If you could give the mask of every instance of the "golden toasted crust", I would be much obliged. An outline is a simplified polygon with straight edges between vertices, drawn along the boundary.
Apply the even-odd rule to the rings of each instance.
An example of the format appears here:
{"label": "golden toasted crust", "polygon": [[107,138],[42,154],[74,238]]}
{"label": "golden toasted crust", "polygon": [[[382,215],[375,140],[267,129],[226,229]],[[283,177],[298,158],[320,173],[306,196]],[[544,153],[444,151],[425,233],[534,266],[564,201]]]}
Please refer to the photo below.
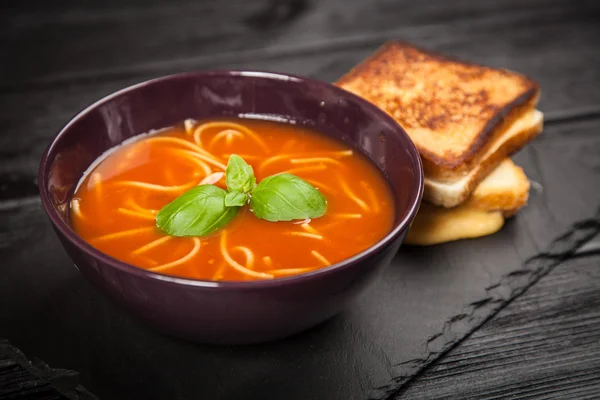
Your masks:
{"label": "golden toasted crust", "polygon": [[513,215],[526,204],[529,196],[530,184],[523,170],[507,158],[479,184],[467,201],[457,207],[449,208],[436,206],[423,202],[405,240],[406,244],[421,245],[431,245],[455,240],[480,237],[492,234],[501,228],[505,219]]}
{"label": "golden toasted crust", "polygon": [[467,206],[486,211],[501,211],[505,217],[509,217],[513,215],[521,208],[526,205],[529,195],[530,183],[522,168],[514,164],[511,160],[507,158],[482,181],[473,192],[471,196],[465,203]]}
{"label": "golden toasted crust", "polygon": [[469,207],[463,204],[455,208],[449,209],[430,205],[426,203],[422,203],[418,213],[405,239],[405,244],[416,245],[431,245],[463,239],[470,239],[493,234],[499,230],[504,224],[504,219],[501,212],[497,211],[488,212]]}
{"label": "golden toasted crust", "polygon": [[[428,158],[422,154],[424,172],[427,177],[443,182],[451,182],[469,174],[483,163],[491,169],[495,167],[499,161],[517,151],[530,141],[534,139],[542,130],[542,121],[534,127],[529,128],[513,138],[508,142],[497,148],[490,157],[487,154],[488,150],[496,145],[497,140],[501,137],[518,121],[531,111],[537,101],[537,97],[524,104],[513,109],[494,130],[492,135],[488,137],[489,140],[481,147],[478,153],[474,155],[468,160],[461,164],[450,167],[444,167],[434,163]],[[478,140],[483,137],[479,135]]]}
{"label": "golden toasted crust", "polygon": [[[406,130],[421,153],[427,175],[444,180],[451,180],[466,174],[478,164],[478,157],[498,135],[525,112],[534,108],[539,94],[539,87],[533,80],[516,73],[455,60],[403,43],[394,41],[388,43],[338,81],[337,85],[374,103],[395,118]],[[506,153],[498,157],[504,158]]]}
{"label": "golden toasted crust", "polygon": [[480,163],[473,168],[460,186],[460,190],[450,190],[442,186],[436,186],[430,179],[426,173],[424,197],[423,198],[430,203],[446,207],[454,207],[462,203],[468,199],[482,181],[506,158],[520,149],[536,137],[543,130],[543,119],[540,118],[537,122],[520,131],[500,145],[498,149],[485,157],[484,159],[480,159]]}

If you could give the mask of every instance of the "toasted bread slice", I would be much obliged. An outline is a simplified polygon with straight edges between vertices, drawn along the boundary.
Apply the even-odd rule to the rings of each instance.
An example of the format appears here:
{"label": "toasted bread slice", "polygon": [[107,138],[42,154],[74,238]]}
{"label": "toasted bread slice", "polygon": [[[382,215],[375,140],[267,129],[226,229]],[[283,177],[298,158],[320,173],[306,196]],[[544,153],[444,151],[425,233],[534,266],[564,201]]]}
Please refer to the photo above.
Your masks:
{"label": "toasted bread slice", "polygon": [[473,192],[470,198],[463,205],[485,211],[501,211],[504,217],[510,217],[527,204],[530,188],[530,183],[522,168],[514,164],[511,160],[507,158],[502,161],[477,187]]}
{"label": "toasted bread slice", "polygon": [[418,213],[405,239],[405,244],[416,245],[431,245],[463,239],[475,238],[492,234],[500,230],[504,223],[504,218],[501,211],[485,211],[463,205],[453,208],[447,208],[436,206],[426,203],[422,203]]}
{"label": "toasted bread slice", "polygon": [[543,130],[543,115],[540,111],[534,110],[515,121],[509,129],[505,131],[503,136],[495,141],[493,147],[489,148],[481,158],[481,162],[466,175],[453,182],[441,182],[426,175],[424,181],[425,188],[424,199],[433,204],[448,207],[454,207],[466,201],[472,192],[478,188],[480,183],[508,154],[512,154],[536,137]]}
{"label": "toasted bread slice", "polygon": [[[431,184],[426,186],[425,198],[433,203],[451,207],[459,204],[466,199],[479,182],[506,157],[523,146],[541,131],[541,120],[521,129],[516,129],[514,125],[535,117],[527,117],[535,108],[539,95],[539,87],[533,80],[516,73],[455,60],[400,42],[389,42],[338,81],[337,85],[374,103],[392,116],[404,127],[421,154],[426,178],[432,183],[458,184],[451,190]],[[537,119],[542,114],[533,114]]]}
{"label": "toasted bread slice", "polygon": [[465,203],[453,208],[446,208],[433,205],[423,202],[406,238],[405,243],[416,245],[429,245],[462,239],[479,237],[495,233],[503,226],[505,218],[512,216],[527,203],[530,187],[530,183],[522,169],[514,164],[510,159],[504,159],[497,168],[478,185],[471,196]]}

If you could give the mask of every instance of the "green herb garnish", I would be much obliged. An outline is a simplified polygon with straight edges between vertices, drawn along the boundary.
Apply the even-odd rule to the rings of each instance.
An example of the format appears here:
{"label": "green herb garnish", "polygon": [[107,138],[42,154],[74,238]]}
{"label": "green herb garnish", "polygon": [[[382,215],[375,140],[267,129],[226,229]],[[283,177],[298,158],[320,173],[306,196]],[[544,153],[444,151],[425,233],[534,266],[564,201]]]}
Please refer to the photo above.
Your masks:
{"label": "green herb garnish", "polygon": [[233,207],[237,206],[238,207],[242,206],[246,204],[248,199],[248,195],[245,193],[243,193],[235,191],[229,191],[225,197],[225,206],[229,207]]}
{"label": "green herb garnish", "polygon": [[230,155],[226,170],[226,179],[227,191],[213,185],[200,185],[189,190],[165,206],[157,213],[156,224],[159,229],[172,236],[206,236],[228,224],[237,214],[239,208],[249,203],[251,210],[257,217],[271,222],[297,220],[322,217],[328,209],[326,199],[314,186],[297,176],[286,173],[276,174],[266,178],[257,185],[252,167],[237,155]]}
{"label": "green herb garnish", "polygon": [[215,231],[224,226],[234,218],[238,211],[239,207],[227,207],[225,204],[226,191],[214,185],[200,185],[189,190],[164,207],[157,213],[156,220],[156,226],[168,234],[174,236],[205,236]]}
{"label": "green herb garnish", "polygon": [[326,201],[324,197],[314,186],[302,179],[294,175],[286,173],[282,173],[265,178],[253,191],[250,203],[254,213],[257,217],[270,221],[287,221],[298,219],[316,218],[324,215],[326,211]]}
{"label": "green herb garnish", "polygon": [[252,167],[245,162],[239,155],[232,154],[228,161],[226,171],[226,184],[229,191],[235,191],[245,193],[249,193],[253,191],[256,186],[256,179]]}

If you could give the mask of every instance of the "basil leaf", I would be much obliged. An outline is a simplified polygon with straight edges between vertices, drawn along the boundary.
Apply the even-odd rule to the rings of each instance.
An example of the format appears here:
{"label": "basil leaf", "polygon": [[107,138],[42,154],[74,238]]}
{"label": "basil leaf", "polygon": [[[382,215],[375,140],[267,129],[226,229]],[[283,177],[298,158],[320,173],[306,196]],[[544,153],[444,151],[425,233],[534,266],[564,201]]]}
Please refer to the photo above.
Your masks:
{"label": "basil leaf", "polygon": [[215,231],[229,223],[236,215],[238,211],[238,207],[227,207],[225,204],[226,191],[218,187],[211,185],[200,185],[189,190],[165,206],[157,213],[156,220],[156,226],[167,234],[174,236],[205,236]]}
{"label": "basil leaf", "polygon": [[248,195],[247,194],[236,191],[232,191],[227,193],[225,197],[225,206],[229,207],[233,207],[235,206],[239,207],[245,205],[247,201],[248,197]]}
{"label": "basil leaf", "polygon": [[255,215],[260,218],[269,221],[287,221],[298,219],[316,218],[324,215],[327,208],[326,198],[314,187],[304,180],[292,174],[283,173],[268,177],[260,182],[253,192],[251,198],[251,207]]}
{"label": "basil leaf", "polygon": [[256,185],[256,179],[252,167],[245,162],[242,158],[232,153],[228,161],[226,171],[226,182],[227,188],[231,191],[237,191],[247,193],[252,191]]}

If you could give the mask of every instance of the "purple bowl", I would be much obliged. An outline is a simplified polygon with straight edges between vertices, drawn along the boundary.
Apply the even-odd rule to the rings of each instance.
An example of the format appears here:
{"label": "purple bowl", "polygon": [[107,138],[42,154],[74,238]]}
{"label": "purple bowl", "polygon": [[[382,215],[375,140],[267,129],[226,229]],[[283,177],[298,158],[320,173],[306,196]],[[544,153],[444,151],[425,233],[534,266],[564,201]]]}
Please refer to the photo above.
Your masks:
{"label": "purple bowl", "polygon": [[[339,312],[377,277],[398,250],[418,209],[423,190],[423,173],[419,154],[404,130],[388,115],[370,103],[333,85],[301,77],[258,71],[210,71],[187,73],[155,79],[122,90],[103,99],[80,112],[58,133],[43,155],[39,171],[39,189],[43,205],[64,248],[82,274],[103,292],[132,313],[167,333],[194,341],[224,344],[248,344],[280,339],[319,324]],[[302,275],[266,281],[240,282],[219,282],[185,279],[148,271],[117,260],[91,247],[72,230],[68,221],[68,205],[77,183],[91,163],[105,151],[132,136],[154,129],[171,126],[187,118],[200,119],[232,116],[292,120],[345,142],[371,159],[383,173],[391,186],[395,200],[395,218],[392,230],[387,236],[365,251],[335,265]]]}

